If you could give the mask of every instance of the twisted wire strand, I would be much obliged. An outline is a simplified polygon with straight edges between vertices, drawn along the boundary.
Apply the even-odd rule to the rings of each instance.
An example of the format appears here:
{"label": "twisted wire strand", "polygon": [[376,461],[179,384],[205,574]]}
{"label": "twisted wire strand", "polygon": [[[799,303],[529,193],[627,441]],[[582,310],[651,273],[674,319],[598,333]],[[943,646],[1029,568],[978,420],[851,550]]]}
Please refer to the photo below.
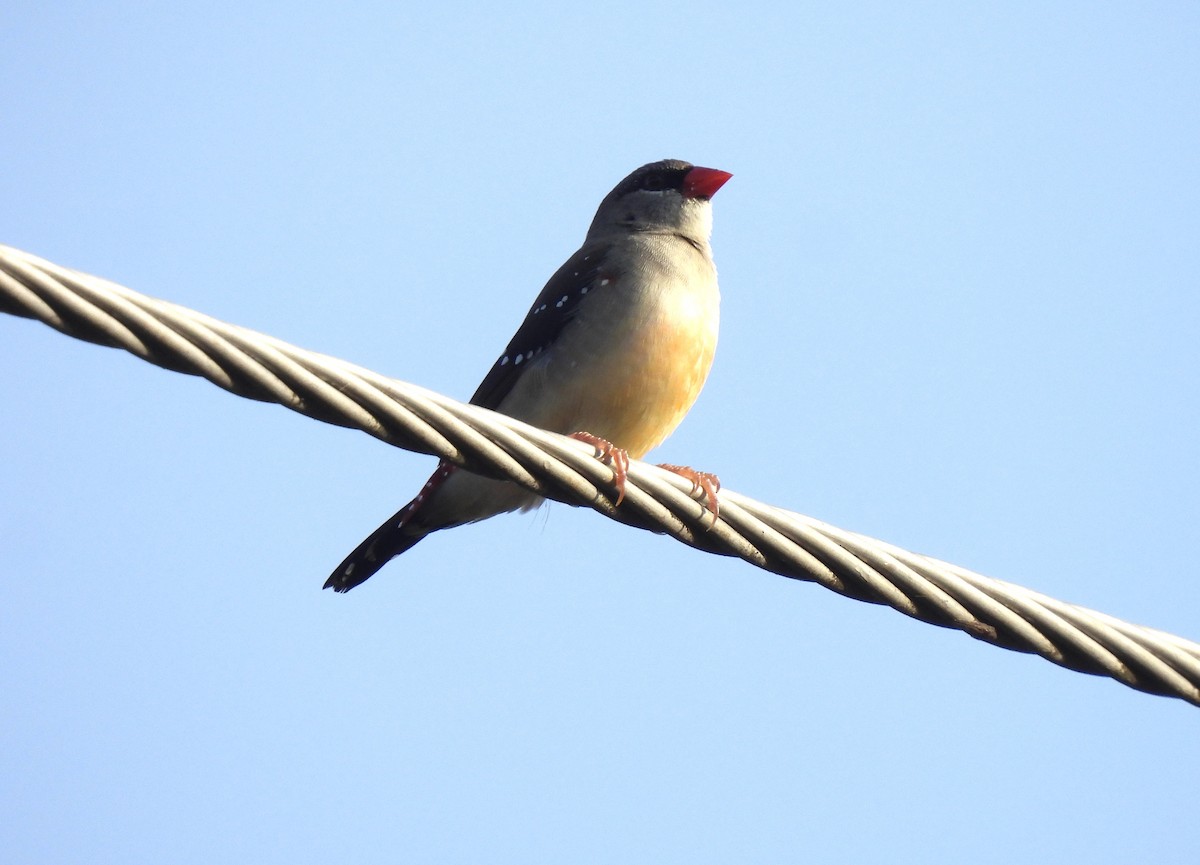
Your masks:
{"label": "twisted wire strand", "polygon": [[439,457],[481,474],[509,479],[541,495],[573,505],[588,506],[618,521],[670,536],[704,551],[740,558],[760,568],[794,579],[811,581],[850,598],[888,606],[920,621],[955,629],[996,646],[1037,655],[1071,670],[1110,677],[1135,689],[1200,704],[1200,644],[1068,603],[724,490],[721,494],[721,514],[715,525],[686,480],[649,464],[631,461],[624,504],[617,510],[611,498],[611,469],[595,459],[592,447],[509,418],[219,320],[0,244],[0,311],[38,320],[70,336],[124,350],[166,369],[200,376],[239,396],[275,403],[324,422],[359,429],[390,444]]}

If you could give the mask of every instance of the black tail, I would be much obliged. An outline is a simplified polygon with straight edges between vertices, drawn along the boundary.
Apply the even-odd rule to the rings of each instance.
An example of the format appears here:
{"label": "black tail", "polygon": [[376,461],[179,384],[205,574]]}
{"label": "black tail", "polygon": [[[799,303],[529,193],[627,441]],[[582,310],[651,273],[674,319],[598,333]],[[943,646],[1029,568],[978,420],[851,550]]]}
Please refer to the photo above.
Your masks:
{"label": "black tail", "polygon": [[454,465],[441,463],[417,496],[378,528],[349,554],[328,578],[323,587],[341,593],[347,592],[368,579],[384,566],[389,560],[411,548],[429,533],[431,529],[420,527],[418,513],[421,507],[454,470]]}
{"label": "black tail", "polygon": [[396,514],[377,529],[353,550],[334,571],[324,584],[323,589],[331,588],[340,593],[346,592],[370,578],[392,558],[408,550],[426,535],[406,533],[403,520],[411,505]]}

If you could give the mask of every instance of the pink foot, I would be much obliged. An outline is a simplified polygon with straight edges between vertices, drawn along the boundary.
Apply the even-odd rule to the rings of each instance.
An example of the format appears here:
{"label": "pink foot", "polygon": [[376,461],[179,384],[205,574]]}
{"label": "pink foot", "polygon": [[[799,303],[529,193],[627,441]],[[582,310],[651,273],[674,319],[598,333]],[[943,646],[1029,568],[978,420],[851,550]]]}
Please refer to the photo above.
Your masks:
{"label": "pink foot", "polygon": [[720,479],[714,474],[698,471],[689,467],[670,464],[659,464],[659,467],[683,477],[692,483],[692,495],[702,490],[708,505],[708,509],[712,516],[712,522],[709,528],[715,525],[719,515],[719,503],[717,494],[721,487]]}
{"label": "pink foot", "polygon": [[619,506],[624,499],[629,457],[625,449],[617,447],[607,440],[584,431],[571,433],[569,437],[591,445],[596,448],[596,457],[612,467],[614,477],[613,481],[617,494],[614,506]]}

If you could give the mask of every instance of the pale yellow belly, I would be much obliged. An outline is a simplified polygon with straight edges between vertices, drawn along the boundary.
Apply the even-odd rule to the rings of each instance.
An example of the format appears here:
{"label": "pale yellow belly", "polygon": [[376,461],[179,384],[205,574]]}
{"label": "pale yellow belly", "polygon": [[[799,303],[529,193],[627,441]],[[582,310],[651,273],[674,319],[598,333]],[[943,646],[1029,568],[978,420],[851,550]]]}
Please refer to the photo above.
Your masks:
{"label": "pale yellow belly", "polygon": [[507,414],[563,434],[585,431],[604,438],[639,458],[663,441],[680,423],[697,398],[711,368],[717,341],[719,297],[714,278],[711,284],[683,292],[667,287],[636,310],[622,309],[619,296],[607,301],[599,299],[586,320],[575,321],[539,366],[530,369],[499,408]]}

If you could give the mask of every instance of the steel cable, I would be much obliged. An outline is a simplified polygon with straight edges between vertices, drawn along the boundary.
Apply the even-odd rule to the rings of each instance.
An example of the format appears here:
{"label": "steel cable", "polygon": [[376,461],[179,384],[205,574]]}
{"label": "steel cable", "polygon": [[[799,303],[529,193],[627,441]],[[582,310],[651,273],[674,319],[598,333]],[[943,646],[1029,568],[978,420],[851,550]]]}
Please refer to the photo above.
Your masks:
{"label": "steel cable", "polygon": [[127,351],[164,368],[199,376],[239,396],[277,403],[318,420],[361,430],[395,446],[436,456],[482,474],[509,479],[544,496],[573,505],[588,506],[616,520],[664,534],[707,552],[739,557],[753,565],[790,578],[811,581],[850,598],[888,606],[926,623],[962,630],[973,637],[1007,649],[1034,654],[1077,672],[1108,676],[1137,690],[1180,698],[1200,706],[1200,644],[1083,608],[724,490],[717,524],[683,478],[637,460],[630,464],[625,500],[618,510],[611,501],[611,470],[595,458],[590,446],[432,392],[133,291],[103,279],[68,269],[13,248],[0,245],[0,311],[38,320],[70,336]]}

